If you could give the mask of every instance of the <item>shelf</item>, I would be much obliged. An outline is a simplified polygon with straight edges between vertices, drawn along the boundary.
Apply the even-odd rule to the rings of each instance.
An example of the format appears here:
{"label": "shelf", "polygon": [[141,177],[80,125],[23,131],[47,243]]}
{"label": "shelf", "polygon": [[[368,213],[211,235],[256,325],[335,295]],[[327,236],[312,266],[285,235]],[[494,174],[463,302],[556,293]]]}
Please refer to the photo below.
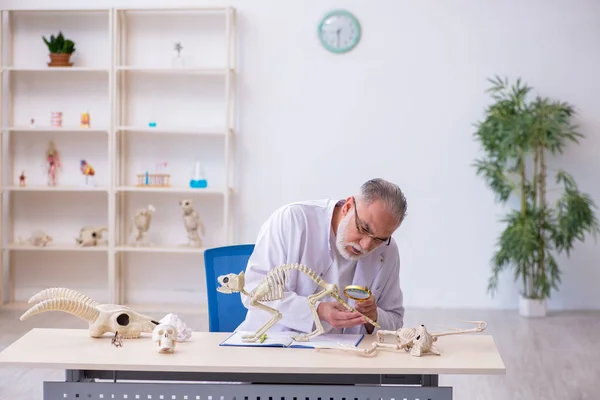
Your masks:
{"label": "shelf", "polygon": [[92,128],[71,127],[65,126],[61,127],[41,126],[32,127],[26,126],[20,127],[7,127],[3,128],[4,131],[19,132],[54,132],[77,133],[108,133],[108,129]]}
{"label": "shelf", "polygon": [[123,252],[135,252],[146,253],[150,252],[159,253],[182,253],[203,254],[207,248],[201,247],[199,248],[187,247],[183,245],[178,246],[174,245],[170,246],[158,245],[156,246],[121,246],[116,248],[116,251]]}
{"label": "shelf", "polygon": [[195,189],[187,187],[168,187],[164,188],[160,187],[148,187],[126,186],[120,186],[122,187],[117,187],[116,191],[127,192],[141,192],[164,193],[184,193],[204,195],[223,195],[227,192],[225,190],[213,189],[208,188],[200,189]]}
{"label": "shelf", "polygon": [[141,127],[121,126],[117,128],[118,131],[129,132],[134,132],[148,134],[154,134],[161,135],[159,134],[172,135],[188,135],[211,136],[226,136],[227,129],[219,129],[211,130],[203,128],[186,127],[184,128],[175,128],[145,127]]}
{"label": "shelf", "polygon": [[42,192],[108,192],[109,188],[102,186],[98,186],[94,187],[81,185],[83,186],[27,186],[23,187],[17,186],[9,186],[4,188],[5,191],[24,191],[31,192],[29,191],[37,192],[41,191]]}
{"label": "shelf", "polygon": [[3,67],[2,69],[3,71],[18,72],[94,72],[99,73],[97,72],[109,73],[110,69],[106,68],[86,67],[81,67],[73,66],[71,67]]}
{"label": "shelf", "polygon": [[128,66],[120,66],[116,68],[118,71],[139,72],[144,73],[167,74],[186,74],[209,75],[225,75],[229,72],[233,72],[233,69],[219,68],[207,68],[185,67],[150,67]]}
{"label": "shelf", "polygon": [[108,250],[108,246],[98,246],[82,247],[75,244],[63,244],[59,243],[55,244],[50,244],[46,246],[36,246],[25,244],[12,243],[5,247],[5,249],[15,251],[60,251],[93,252],[104,252]]}
{"label": "shelf", "polygon": [[[5,56],[0,73],[5,82],[1,102],[7,106],[0,118],[0,150],[7,156],[2,160],[0,188],[9,195],[1,205],[8,220],[2,222],[0,252],[6,256],[0,262],[0,292],[0,306],[23,301],[23,288],[40,291],[49,283],[104,293],[109,304],[132,304],[133,309],[206,313],[203,256],[213,243],[234,244],[236,221],[233,182],[236,163],[234,136],[237,132],[237,20],[235,8],[225,6],[173,7],[140,8],[3,10],[6,26],[0,50]],[[60,31],[77,44],[71,67],[50,67],[47,47],[41,39]],[[180,199],[192,199],[207,236],[202,235],[203,248],[189,247]],[[155,246],[129,246],[137,211],[155,206],[148,238]],[[107,246],[81,247],[74,241],[82,227],[106,227]],[[157,171],[168,161],[169,179],[170,187],[136,186],[138,172]],[[47,186],[47,151],[52,140],[59,152],[62,167],[57,186]],[[33,246],[20,238],[38,230],[47,232],[57,240],[43,247]],[[189,188],[189,180],[198,162],[210,185],[200,189]],[[85,159],[95,169],[94,186],[85,186],[80,161]],[[176,42],[182,45],[183,64],[172,64]],[[90,112],[92,125],[89,129],[78,126],[83,112]],[[62,112],[63,127],[50,127],[54,112]],[[167,278],[159,274],[176,262],[178,272]],[[85,270],[75,252],[86,252]],[[19,186],[19,176],[24,170],[27,186]],[[157,121],[158,127],[147,126],[149,121]]]}

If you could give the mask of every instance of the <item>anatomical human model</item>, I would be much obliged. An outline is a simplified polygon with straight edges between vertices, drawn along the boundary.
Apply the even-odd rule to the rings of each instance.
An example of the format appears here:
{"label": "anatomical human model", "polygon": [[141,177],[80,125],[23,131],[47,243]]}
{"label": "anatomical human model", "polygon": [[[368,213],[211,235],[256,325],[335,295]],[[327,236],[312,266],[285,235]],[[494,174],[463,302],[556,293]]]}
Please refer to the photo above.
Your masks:
{"label": "anatomical human model", "polygon": [[188,238],[188,246],[197,247],[202,247],[202,242],[198,230],[204,235],[204,227],[200,217],[198,213],[194,209],[193,203],[191,199],[184,199],[179,202],[183,215],[184,222]]}
{"label": "anatomical human model", "polygon": [[85,179],[85,184],[88,185],[90,184],[89,177],[94,177],[95,175],[95,171],[93,167],[85,160],[81,160],[80,163],[80,170],[83,175],[84,175]]}
{"label": "anatomical human model", "polygon": [[56,173],[58,168],[61,168],[60,156],[58,152],[55,148],[53,140],[51,141],[49,147],[46,154],[46,158],[48,165],[48,186],[56,186]]}
{"label": "anatomical human model", "polygon": [[133,220],[134,228],[136,232],[133,245],[138,246],[149,244],[146,241],[146,235],[149,230],[152,218],[152,214],[156,211],[155,207],[152,205],[148,205],[147,208],[139,209],[134,216]]}
{"label": "anatomical human model", "polygon": [[[401,328],[395,331],[381,330],[377,331],[377,342],[374,342],[370,348],[346,347],[342,348],[345,350],[356,352],[362,355],[373,355],[379,349],[400,350],[402,349],[414,356],[419,357],[425,354],[430,354],[439,355],[441,354],[434,344],[441,336],[453,335],[484,331],[487,327],[487,323],[483,321],[464,321],[462,322],[478,324],[476,328],[466,329],[453,329],[450,331],[435,333],[430,333],[422,323],[416,328]],[[383,343],[385,335],[394,335],[396,339],[397,344]]]}
{"label": "anatomical human model", "polygon": [[153,341],[155,345],[155,350],[159,353],[173,353],[175,349],[177,338],[177,329],[174,325],[165,323],[161,323],[155,327],[153,331]]}
{"label": "anatomical human model", "polygon": [[[244,289],[245,281],[244,270],[238,274],[233,273],[217,277],[221,286],[216,289],[222,293],[229,294],[238,292],[250,298],[250,305],[270,313],[273,317],[268,321],[253,334],[242,336],[242,340],[248,342],[255,342],[283,317],[281,312],[262,303],[280,300],[284,297],[285,285],[289,278],[289,274],[295,270],[306,275],[324,290],[318,293],[308,296],[308,303],[313,315],[316,330],[308,334],[301,334],[295,337],[295,341],[308,341],[313,337],[320,335],[325,332],[320,320],[315,305],[317,301],[328,295],[332,297],[349,310],[353,312],[358,312],[340,297],[337,285],[328,283],[322,279],[311,269],[301,264],[284,264],[269,271],[252,292],[248,292]],[[380,328],[378,324],[366,316],[364,316],[367,321],[374,326]]]}
{"label": "anatomical human model", "polygon": [[122,339],[129,339],[140,338],[142,333],[152,333],[154,329],[160,323],[147,316],[136,312],[126,306],[110,304],[102,304],[77,291],[68,288],[52,287],[41,291],[29,299],[28,303],[38,303],[33,306],[20,317],[21,321],[39,313],[49,311],[60,311],[68,313],[88,322],[89,335],[94,338],[99,338],[108,332],[114,333],[113,344],[120,345]]}

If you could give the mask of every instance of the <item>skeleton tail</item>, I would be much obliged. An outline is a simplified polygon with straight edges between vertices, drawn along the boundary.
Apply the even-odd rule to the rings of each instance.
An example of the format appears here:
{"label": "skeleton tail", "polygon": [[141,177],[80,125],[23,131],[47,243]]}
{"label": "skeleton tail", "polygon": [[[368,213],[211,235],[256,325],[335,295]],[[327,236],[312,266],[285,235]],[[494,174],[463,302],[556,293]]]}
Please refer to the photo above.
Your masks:
{"label": "skeleton tail", "polygon": [[[337,292],[334,292],[330,293],[331,298],[332,297],[349,310],[349,311],[354,312],[360,312],[355,309],[355,308],[351,306],[342,298],[341,298]],[[368,322],[375,327],[380,328],[381,328],[381,326],[371,319],[365,315],[361,313],[367,322]]]}
{"label": "skeleton tail", "polygon": [[97,309],[89,304],[74,299],[56,298],[48,299],[41,302],[32,307],[21,316],[20,319],[22,321],[34,315],[48,311],[62,311],[73,315],[91,323],[96,320],[100,313]]}
{"label": "skeleton tail", "polygon": [[36,303],[45,300],[54,298],[58,298],[71,299],[87,304],[93,307],[97,306],[100,303],[81,293],[71,289],[59,287],[53,287],[51,288],[45,289],[33,296],[28,300],[28,303]]}

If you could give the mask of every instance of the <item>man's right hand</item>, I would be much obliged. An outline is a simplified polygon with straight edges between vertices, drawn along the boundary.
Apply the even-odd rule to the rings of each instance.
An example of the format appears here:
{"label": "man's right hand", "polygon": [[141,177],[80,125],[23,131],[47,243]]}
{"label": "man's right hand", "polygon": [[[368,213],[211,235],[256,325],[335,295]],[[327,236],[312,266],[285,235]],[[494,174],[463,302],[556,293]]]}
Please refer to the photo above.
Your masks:
{"label": "man's right hand", "polygon": [[358,312],[352,312],[337,302],[321,302],[317,308],[317,312],[320,319],[325,321],[331,325],[332,327],[337,329],[342,328],[347,328],[352,327],[366,323],[364,316]]}

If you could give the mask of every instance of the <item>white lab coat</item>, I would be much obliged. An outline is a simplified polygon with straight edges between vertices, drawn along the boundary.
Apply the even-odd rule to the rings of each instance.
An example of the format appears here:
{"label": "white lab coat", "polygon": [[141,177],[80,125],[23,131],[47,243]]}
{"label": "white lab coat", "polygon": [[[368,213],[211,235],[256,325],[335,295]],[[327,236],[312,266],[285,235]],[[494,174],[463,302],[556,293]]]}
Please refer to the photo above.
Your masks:
{"label": "white lab coat", "polygon": [[[255,245],[254,251],[249,259],[245,273],[245,287],[247,291],[253,290],[270,269],[286,263],[299,263],[307,266],[322,277],[333,262],[332,251],[338,251],[330,246],[331,219],[337,200],[317,200],[289,204],[276,210],[261,227]],[[383,330],[396,330],[402,327],[404,314],[403,295],[399,282],[400,261],[396,242],[392,239],[389,246],[383,244],[370,254],[360,259],[357,264],[353,284],[370,287],[378,306],[378,322]],[[308,304],[307,297],[315,293],[317,286],[306,274],[293,271],[287,284],[284,299],[265,304],[282,312],[282,318],[270,331],[285,331],[310,332],[314,329],[313,316]],[[242,295],[243,304],[249,309],[245,320],[238,327],[235,331],[255,331],[270,318],[271,314],[258,308],[249,307],[249,297]],[[363,325],[345,329],[344,333],[367,333]]]}

